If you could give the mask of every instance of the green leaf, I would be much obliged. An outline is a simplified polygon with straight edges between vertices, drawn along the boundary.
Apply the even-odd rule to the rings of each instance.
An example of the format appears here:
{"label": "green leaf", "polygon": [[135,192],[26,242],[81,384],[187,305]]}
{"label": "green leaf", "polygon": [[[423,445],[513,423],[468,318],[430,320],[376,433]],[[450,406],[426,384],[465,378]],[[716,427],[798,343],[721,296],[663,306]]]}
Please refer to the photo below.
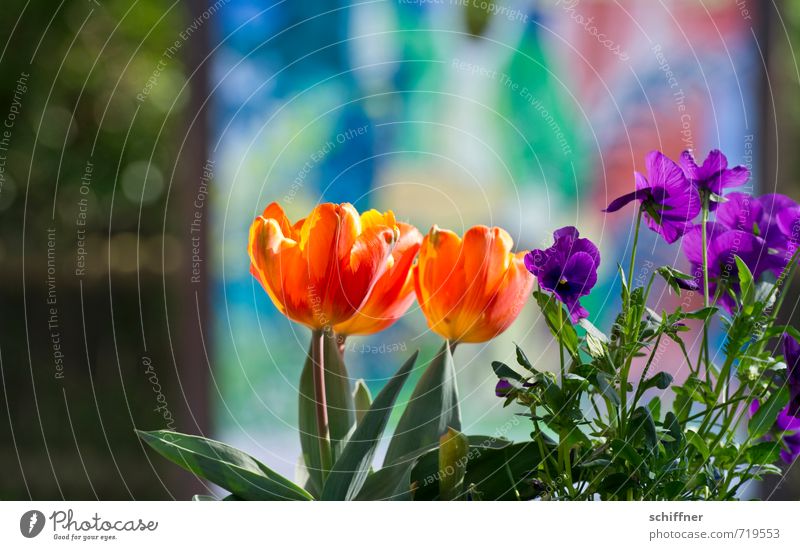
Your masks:
{"label": "green leaf", "polygon": [[229,491],[233,494],[246,500],[314,500],[309,493],[270,469],[254,458],[241,451],[223,443],[201,437],[183,434],[166,430],[150,431],[136,431],[139,437],[163,456],[185,469]]}
{"label": "green leaf", "polygon": [[410,473],[417,463],[417,459],[410,459],[381,469],[367,476],[362,488],[357,495],[356,500],[363,501],[377,501],[381,500],[404,501],[412,501],[413,494],[410,482]]}
{"label": "green leaf", "polygon": [[596,386],[602,395],[609,400],[615,405],[620,405],[620,397],[613,386],[609,377],[604,373],[599,373],[595,374]]}
{"label": "green leaf", "polygon": [[673,378],[671,374],[664,372],[660,372],[642,382],[641,387],[641,391],[654,387],[663,390],[668,388],[672,382]]}
{"label": "green leaf", "polygon": [[355,384],[355,388],[353,392],[353,398],[356,417],[356,422],[360,424],[364,416],[371,406],[372,400],[371,394],[366,384],[363,379],[358,379]]}
{"label": "green leaf", "polygon": [[440,499],[445,500],[458,500],[463,491],[463,483],[466,472],[469,442],[466,436],[459,432],[450,428],[440,439],[439,454],[439,467],[440,477],[439,481]]}
{"label": "green leaf", "polygon": [[704,321],[708,320],[711,317],[718,311],[718,308],[714,306],[707,306],[709,307],[704,307],[697,310],[685,313],[683,317],[690,319],[696,319]]}
{"label": "green leaf", "polygon": [[653,418],[657,421],[660,419],[661,413],[661,400],[657,395],[649,401],[647,406],[650,411]]}
{"label": "green leaf", "polygon": [[648,450],[652,451],[656,446],[658,442],[656,427],[649,408],[641,406],[635,409],[631,416],[631,425],[633,429],[633,437],[639,436],[643,437]]}
{"label": "green leaf", "polygon": [[[468,487],[474,487],[483,500],[515,500],[534,497],[533,488],[526,480],[530,480],[539,467],[542,457],[537,443],[533,441],[522,443],[515,443],[500,449],[485,448],[478,450],[471,446],[464,485]],[[550,448],[545,451],[555,454],[555,448]],[[554,445],[551,441],[547,445]]]}
{"label": "green leaf", "polygon": [[509,367],[505,364],[496,360],[491,363],[493,370],[498,378],[513,379],[511,380],[521,381],[523,380],[522,376]]}
{"label": "green leaf", "polygon": [[783,387],[778,391],[772,393],[765,403],[761,404],[748,423],[748,432],[751,439],[756,439],[767,433],[774,425],[780,412],[787,404],[789,400],[789,391],[787,387]]}
{"label": "green leaf", "polygon": [[412,453],[430,444],[438,444],[440,436],[449,428],[461,430],[460,413],[453,360],[449,343],[447,341],[426,368],[416,385],[391,439],[384,462],[384,466],[396,463],[399,458]]}
{"label": "green leaf", "polygon": [[778,442],[772,441],[763,441],[749,447],[745,453],[748,463],[757,465],[770,464],[777,462],[780,457],[781,446]]}
{"label": "green leaf", "polygon": [[191,500],[197,502],[202,502],[211,501],[215,502],[219,500],[218,499],[212,496],[206,495],[202,495],[198,494],[193,496]]}
{"label": "green leaf", "polygon": [[533,294],[545,318],[546,323],[552,334],[568,351],[574,357],[578,357],[578,336],[573,326],[569,320],[569,315],[558,301],[553,297],[540,291],[534,291]]}
{"label": "green leaf", "polygon": [[615,461],[620,458],[627,460],[632,465],[636,468],[645,468],[644,461],[639,453],[634,448],[634,447],[625,441],[619,439],[615,439],[610,442],[611,447],[615,454]]}
{"label": "green leaf", "polygon": [[515,344],[516,352],[516,359],[519,365],[528,370],[532,372],[537,372],[530,362],[523,350],[519,346]]}
{"label": "green leaf", "polygon": [[667,283],[676,294],[680,294],[681,288],[678,281],[681,280],[693,280],[693,276],[682,272],[670,266],[663,266],[655,270]]}
{"label": "green leaf", "polygon": [[[330,437],[332,448],[332,458],[334,462],[341,453],[342,445],[351,432],[356,423],[355,408],[348,375],[342,355],[338,348],[335,338],[325,335],[323,349],[325,373],[325,384]],[[317,425],[313,378],[313,364],[310,349],[300,378],[299,391],[299,405],[298,426],[303,457],[309,477],[307,489],[317,497],[321,494],[326,474],[323,470],[320,455],[319,431]]]}
{"label": "green leaf", "polygon": [[665,415],[663,426],[671,437],[673,441],[664,441],[663,443],[666,450],[671,454],[675,454],[678,450],[682,448],[682,444],[684,439],[683,432],[676,416],[673,412],[669,411]]}
{"label": "green leaf", "polygon": [[704,460],[708,460],[710,454],[710,450],[705,440],[694,430],[691,429],[686,431],[686,439],[689,444],[693,447],[700,453]]}
{"label": "green leaf", "polygon": [[755,297],[755,288],[753,275],[749,268],[745,263],[738,255],[734,255],[735,263],[736,261],[738,275],[741,299],[742,303],[745,307],[753,304]]}
{"label": "green leaf", "polygon": [[548,375],[543,375],[540,379],[544,389],[543,394],[544,401],[554,414],[559,414],[565,406],[566,400],[564,393],[558,385],[550,379]]}
{"label": "green leaf", "polygon": [[354,500],[363,486],[369,472],[374,454],[392,411],[395,402],[417,359],[418,352],[415,352],[389,381],[376,397],[370,408],[344,448],[340,457],[334,464],[324,486],[321,500]]}

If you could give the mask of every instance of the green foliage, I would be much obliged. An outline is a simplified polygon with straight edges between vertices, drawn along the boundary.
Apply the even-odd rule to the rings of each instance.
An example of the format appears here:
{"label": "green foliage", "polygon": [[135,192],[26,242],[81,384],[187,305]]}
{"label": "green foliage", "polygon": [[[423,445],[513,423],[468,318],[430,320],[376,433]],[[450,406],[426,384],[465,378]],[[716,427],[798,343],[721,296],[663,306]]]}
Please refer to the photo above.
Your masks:
{"label": "green foliage", "polygon": [[[623,310],[612,325],[610,337],[584,319],[579,324],[585,334],[579,335],[556,300],[539,291],[533,294],[558,345],[572,357],[559,376],[536,368],[524,359],[525,376],[497,361],[491,365],[496,376],[510,384],[505,404],[522,406],[533,427],[530,451],[537,467],[514,480],[512,488],[533,482],[547,491],[525,495],[546,499],[604,500],[643,499],[666,500],[732,499],[745,482],[780,471],[781,432],[774,425],[790,396],[785,385],[785,364],[770,355],[776,339],[788,332],[794,336],[796,329],[775,324],[776,285],[756,284],[750,271],[737,256],[736,309],[731,317],[723,316],[713,301],[695,311],[656,312],[646,306],[651,284],[631,289],[621,268]],[[702,348],[694,361],[682,340],[689,321],[701,322],[705,328],[719,318],[727,331],[721,366],[714,363]],[[678,345],[690,374],[678,384],[670,373],[656,370],[664,343]],[[655,270],[675,293],[682,292],[678,281],[692,278],[670,267]],[[749,427],[745,441],[736,440],[737,426],[743,423]],[[634,360],[645,364],[637,380],[630,376]],[[755,399],[762,404],[750,418],[748,410]],[[559,439],[554,443],[546,434],[555,434]],[[517,347],[517,357],[526,358],[523,351]]]}
{"label": "green foliage", "polygon": [[322,500],[353,500],[362,488],[371,467],[373,457],[392,410],[393,405],[416,361],[416,352],[398,371],[380,392],[348,441],[326,480],[321,496]]}
{"label": "green foliage", "polygon": [[[323,347],[327,404],[332,456],[334,463],[340,455],[344,444],[355,426],[356,413],[353,394],[349,387],[349,377],[341,354],[334,338],[325,335]],[[302,452],[305,466],[309,477],[307,489],[317,497],[321,494],[327,472],[324,471],[320,454],[320,435],[317,424],[313,380],[313,366],[310,349],[300,378],[299,391],[299,407],[298,424]]]}
{"label": "green foliage", "polygon": [[449,428],[461,430],[460,413],[453,360],[450,344],[446,342],[442,348],[426,368],[416,386],[402,415],[389,446],[384,462],[384,466],[396,463],[399,459],[428,445],[437,443],[442,434]]}
{"label": "green foliage", "polygon": [[311,500],[312,496],[303,489],[273,471],[252,457],[228,445],[198,436],[186,435],[164,430],[147,432],[137,431],[138,435],[155,450],[179,466],[229,491],[238,497],[249,500]]}

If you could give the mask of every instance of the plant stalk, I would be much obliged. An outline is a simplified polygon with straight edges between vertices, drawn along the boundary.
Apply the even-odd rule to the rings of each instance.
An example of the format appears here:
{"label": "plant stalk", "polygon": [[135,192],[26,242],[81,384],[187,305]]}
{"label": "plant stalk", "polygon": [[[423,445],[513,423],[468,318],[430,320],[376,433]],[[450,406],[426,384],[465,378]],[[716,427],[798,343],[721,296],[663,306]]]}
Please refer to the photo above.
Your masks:
{"label": "plant stalk", "polygon": [[312,334],[312,345],[313,379],[315,406],[321,465],[324,477],[330,470],[332,465],[331,450],[325,382],[325,367],[324,360],[325,334],[324,330],[314,330]]}

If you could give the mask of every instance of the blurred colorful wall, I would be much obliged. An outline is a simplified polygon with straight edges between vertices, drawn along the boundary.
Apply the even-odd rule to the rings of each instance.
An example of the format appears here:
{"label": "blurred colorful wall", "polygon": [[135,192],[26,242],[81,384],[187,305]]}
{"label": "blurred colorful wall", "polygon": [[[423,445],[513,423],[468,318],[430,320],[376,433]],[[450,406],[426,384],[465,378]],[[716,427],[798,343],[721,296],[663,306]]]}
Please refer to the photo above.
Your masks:
{"label": "blurred colorful wall", "polygon": [[[292,474],[297,455],[295,390],[308,344],[307,331],[281,317],[249,274],[244,250],[249,222],[272,200],[283,204],[292,219],[299,219],[319,201],[353,202],[358,208],[390,209],[425,232],[433,223],[460,232],[474,224],[501,225],[512,234],[519,250],[547,243],[554,228],[572,224],[601,244],[604,259],[601,278],[609,284],[595,290],[587,304],[597,325],[609,322],[604,308],[616,299],[615,264],[630,244],[633,209],[611,216],[600,212],[610,199],[628,191],[646,153],[655,148],[676,156],[685,149],[723,148],[735,163],[746,163],[759,175],[756,147],[762,122],[760,98],[763,69],[757,38],[760,22],[757,7],[727,2],[576,1],[488,2],[472,0],[270,3],[251,0],[232,0],[220,14],[212,80],[214,158],[218,160],[214,239],[215,422],[218,436],[261,455],[286,474]],[[494,397],[490,361],[505,356],[513,339],[544,363],[554,352],[534,308],[529,305],[511,331],[487,345],[462,346],[457,352],[466,431],[524,437],[529,428],[522,422],[506,427],[510,415]],[[347,357],[353,377],[363,377],[374,391],[414,348],[430,356],[438,342],[415,307],[390,331],[348,342]],[[647,234],[639,261],[642,278],[653,263],[679,262],[677,248],[661,246]],[[664,360],[679,359],[676,348]]]}

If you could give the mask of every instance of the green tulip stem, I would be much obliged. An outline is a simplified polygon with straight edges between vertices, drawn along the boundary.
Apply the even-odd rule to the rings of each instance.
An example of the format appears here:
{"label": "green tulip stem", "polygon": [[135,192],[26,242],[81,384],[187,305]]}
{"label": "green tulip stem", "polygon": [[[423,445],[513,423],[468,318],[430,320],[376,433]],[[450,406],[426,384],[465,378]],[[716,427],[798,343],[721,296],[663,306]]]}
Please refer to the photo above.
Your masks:
{"label": "green tulip stem", "polygon": [[324,476],[329,471],[332,465],[326,392],[325,383],[324,344],[325,330],[314,330],[312,334],[312,343],[313,381],[316,416],[319,440],[321,464]]}

